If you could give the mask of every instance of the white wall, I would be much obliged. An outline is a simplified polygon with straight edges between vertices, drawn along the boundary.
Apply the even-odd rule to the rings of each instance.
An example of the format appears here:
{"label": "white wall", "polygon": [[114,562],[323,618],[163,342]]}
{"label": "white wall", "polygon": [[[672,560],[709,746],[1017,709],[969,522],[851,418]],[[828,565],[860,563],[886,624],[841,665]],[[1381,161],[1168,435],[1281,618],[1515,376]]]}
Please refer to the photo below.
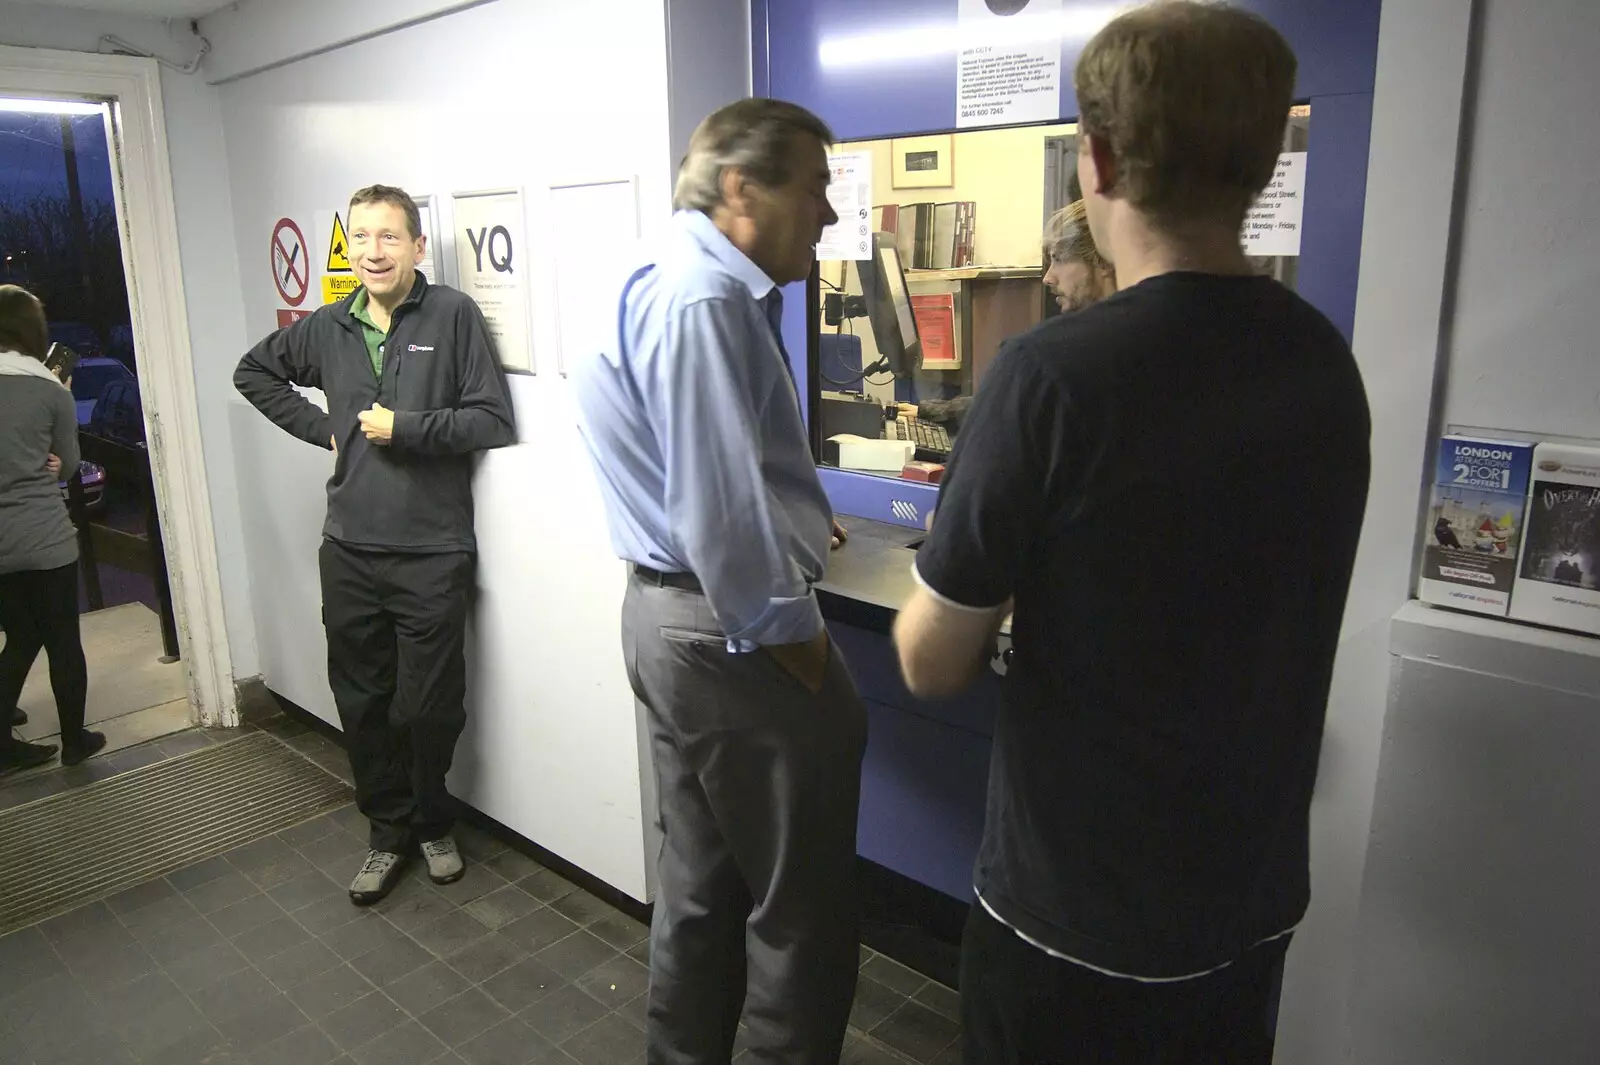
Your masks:
{"label": "white wall", "polygon": [[[218,93],[198,75],[185,75],[163,67],[161,81],[175,197],[178,209],[182,279],[144,279],[156,285],[181,281],[186,293],[207,478],[210,489],[228,639],[236,679],[254,676],[259,669],[227,408],[232,368],[244,349],[245,333],[237,260],[230,238],[232,208],[223,143]],[[0,3],[0,44],[94,52],[99,38],[107,33],[174,61],[188,62],[199,48],[185,28],[169,28],[161,21],[34,5]]]}
{"label": "white wall", "polygon": [[[284,65],[221,85],[238,263],[250,336],[269,333],[279,304],[269,272],[269,238],[278,217],[294,217],[314,244],[313,213],[343,206],[353,188],[379,181],[433,194],[446,206],[451,191],[522,186],[527,197],[529,238],[521,256],[532,291],[536,375],[511,378],[522,445],[486,456],[477,483],[481,599],[476,628],[469,731],[458,749],[456,792],[480,809],[636,898],[646,896],[643,795],[636,715],[620,656],[619,621],[625,570],[610,551],[591,467],[582,453],[567,381],[556,373],[547,189],[556,182],[638,176],[646,235],[669,217],[665,25],[660,0],[622,0],[611,7],[602,36],[586,6],[527,0],[498,0]],[[326,681],[315,559],[330,455],[286,437],[235,397],[230,399],[245,506],[264,677],[269,686],[333,721]],[[209,22],[219,53],[232,44]],[[348,4],[375,12],[384,4]]]}

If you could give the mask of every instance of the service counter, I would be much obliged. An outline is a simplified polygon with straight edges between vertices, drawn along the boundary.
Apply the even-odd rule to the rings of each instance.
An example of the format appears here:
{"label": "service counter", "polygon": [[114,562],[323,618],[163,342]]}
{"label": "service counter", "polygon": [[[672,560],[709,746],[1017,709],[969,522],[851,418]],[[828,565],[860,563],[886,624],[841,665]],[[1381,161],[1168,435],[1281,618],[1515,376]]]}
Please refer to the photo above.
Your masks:
{"label": "service counter", "polygon": [[955,699],[933,702],[912,695],[902,681],[890,635],[894,615],[915,586],[911,568],[921,531],[844,515],[840,520],[850,537],[831,556],[826,577],[815,589],[834,644],[844,654],[869,713],[868,746],[863,767],[858,849],[861,856],[964,902],[971,899],[972,869],[982,830],[992,736],[1000,695],[1000,676],[988,670],[972,688]]}

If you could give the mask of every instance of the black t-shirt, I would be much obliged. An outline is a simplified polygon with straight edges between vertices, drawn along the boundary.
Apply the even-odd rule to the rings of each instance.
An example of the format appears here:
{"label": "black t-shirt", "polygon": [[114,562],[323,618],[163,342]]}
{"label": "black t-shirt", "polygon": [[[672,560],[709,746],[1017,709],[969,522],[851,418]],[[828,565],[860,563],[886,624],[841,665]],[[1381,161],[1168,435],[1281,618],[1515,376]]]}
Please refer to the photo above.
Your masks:
{"label": "black t-shirt", "polygon": [[1329,321],[1298,296],[1270,279],[1177,273],[1150,279],[1080,313],[1053,318],[1007,343],[992,366],[957,439],[930,537],[917,556],[918,573],[931,590],[961,605],[989,608],[1014,597],[1013,646],[996,732],[985,831],[975,874],[978,892],[1003,921],[1053,950],[1116,973],[1157,978],[1191,975],[1225,963],[1300,921],[1309,898],[1308,819],[1335,650],[1367,494],[1370,422],[1364,391],[1350,348]]}

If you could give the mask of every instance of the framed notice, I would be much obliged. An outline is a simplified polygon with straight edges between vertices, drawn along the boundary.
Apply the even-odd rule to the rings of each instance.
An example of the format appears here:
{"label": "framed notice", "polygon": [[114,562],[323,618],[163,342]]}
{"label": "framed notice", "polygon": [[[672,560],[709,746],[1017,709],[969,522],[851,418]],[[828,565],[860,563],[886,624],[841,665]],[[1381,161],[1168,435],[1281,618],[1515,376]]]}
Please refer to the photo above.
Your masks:
{"label": "framed notice", "polygon": [[475,300],[485,317],[502,366],[509,372],[536,373],[531,340],[529,295],[524,256],[526,249],[525,214],[521,189],[506,189],[452,194],[456,269],[460,289]]}
{"label": "framed notice", "polygon": [[575,360],[598,355],[615,339],[618,299],[628,272],[636,262],[633,249],[641,237],[637,180],[632,176],[619,179],[556,185],[549,187],[558,373],[564,377]]}
{"label": "framed notice", "polygon": [[903,138],[896,138],[891,141],[891,186],[895,189],[943,188],[953,186],[953,136],[949,134]]}

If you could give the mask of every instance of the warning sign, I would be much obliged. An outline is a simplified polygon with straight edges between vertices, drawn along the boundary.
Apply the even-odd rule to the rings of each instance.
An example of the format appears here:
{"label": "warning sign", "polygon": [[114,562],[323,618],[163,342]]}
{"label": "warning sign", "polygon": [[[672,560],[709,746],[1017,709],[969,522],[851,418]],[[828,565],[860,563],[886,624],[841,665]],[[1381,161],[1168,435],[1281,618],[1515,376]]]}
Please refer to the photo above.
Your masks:
{"label": "warning sign", "polygon": [[271,242],[271,266],[274,284],[281,298],[292,307],[298,307],[306,298],[310,276],[310,255],[304,238],[298,226],[290,218],[281,218],[274,227]]}
{"label": "warning sign", "polygon": [[329,249],[325,269],[329,272],[348,272],[352,270],[348,254],[348,242],[341,216],[336,212],[333,217],[332,228],[329,240]]}
{"label": "warning sign", "polygon": [[326,305],[339,302],[347,297],[359,287],[360,281],[352,274],[344,275],[324,275],[322,279],[323,300]]}
{"label": "warning sign", "polygon": [[281,309],[276,310],[277,323],[279,328],[285,328],[304,318],[310,317],[313,312],[307,310]]}

